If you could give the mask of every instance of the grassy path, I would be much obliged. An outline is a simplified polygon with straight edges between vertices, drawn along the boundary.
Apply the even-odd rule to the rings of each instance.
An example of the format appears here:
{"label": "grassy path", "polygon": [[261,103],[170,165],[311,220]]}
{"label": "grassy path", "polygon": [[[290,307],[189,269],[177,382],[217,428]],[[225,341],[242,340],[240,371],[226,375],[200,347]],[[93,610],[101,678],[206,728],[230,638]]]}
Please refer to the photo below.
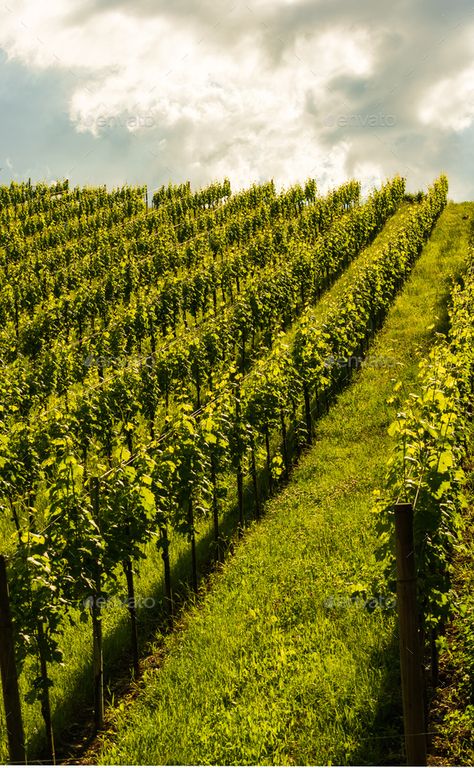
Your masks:
{"label": "grassy path", "polygon": [[[67,627],[61,645],[64,651],[64,666],[51,666],[51,676],[54,682],[51,692],[54,728],[59,755],[75,735],[85,726],[84,719],[92,712],[91,659],[91,631],[89,623],[80,623],[73,627]],[[142,655],[146,655],[145,643],[163,618],[163,566],[161,553],[153,542],[146,546],[146,558],[138,564],[135,583]],[[105,671],[107,683],[113,686],[114,681],[121,678],[129,660],[124,657],[130,645],[129,619],[126,607],[120,603],[120,597],[125,598],[123,575],[119,574],[121,587],[103,610],[103,619]],[[368,248],[362,250],[353,260],[348,268],[323,295],[323,301],[331,303],[347,283],[347,271],[352,275],[359,266],[372,258],[382,244],[405,227],[404,215],[410,204],[404,204],[393,216]],[[170,555],[173,585],[184,593],[191,574],[189,544],[183,535],[170,531]],[[23,711],[29,758],[39,755],[44,741],[44,731],[38,702],[32,705],[24,704]],[[199,571],[205,573],[214,552],[212,521],[207,518],[199,522],[199,534],[197,538],[197,552]],[[230,537],[235,534],[237,523],[236,493],[234,477],[231,477],[228,498],[221,504],[220,527],[222,535]],[[13,522],[7,515],[0,519],[0,543],[14,533]],[[28,691],[28,681],[37,675],[33,662],[26,667],[20,679],[22,694]],[[0,707],[0,762],[6,758],[6,744],[4,718]],[[298,324],[298,318],[287,335],[288,340]],[[254,512],[246,507],[249,516]]]}
{"label": "grassy path", "polygon": [[462,215],[474,214],[474,203],[447,207],[371,350],[371,358],[391,358],[390,367],[364,366],[327,416],[318,423],[315,447],[304,456],[288,487],[268,504],[263,522],[252,527],[214,581],[200,605],[187,611],[184,628],[166,640],[167,652],[163,668],[146,673],[135,701],[123,702],[116,711],[114,729],[104,741],[102,751],[90,759],[105,763],[156,764],[355,764],[400,762],[401,728],[393,610],[369,612],[362,604],[350,602],[350,594],[373,560],[376,541],[371,518],[372,492],[382,481],[391,441],[386,430],[395,413],[387,403],[396,377],[409,389],[415,379],[418,359],[430,348],[435,326],[443,329],[450,276],[463,270],[469,225]]}

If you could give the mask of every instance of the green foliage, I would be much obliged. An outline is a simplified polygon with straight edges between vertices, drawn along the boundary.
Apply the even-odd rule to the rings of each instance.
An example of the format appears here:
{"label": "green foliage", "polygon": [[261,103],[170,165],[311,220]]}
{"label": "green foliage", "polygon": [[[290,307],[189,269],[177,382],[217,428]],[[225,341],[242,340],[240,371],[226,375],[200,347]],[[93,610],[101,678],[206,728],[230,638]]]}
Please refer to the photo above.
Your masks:
{"label": "green foliage", "polygon": [[464,468],[467,452],[466,436],[471,419],[474,390],[474,278],[471,249],[471,264],[463,284],[454,286],[450,311],[450,325],[448,338],[441,335],[428,357],[421,361],[419,368],[419,388],[402,403],[396,419],[388,431],[396,441],[396,447],[390,459],[385,489],[378,500],[376,511],[380,516],[380,530],[384,543],[380,556],[387,561],[387,571],[393,579],[393,541],[389,533],[393,526],[390,510],[395,502],[410,502],[414,509],[414,528],[421,610],[426,628],[443,626],[452,608],[453,595],[451,591],[452,557],[453,548],[461,535],[463,514],[467,504],[465,491],[466,479]]}
{"label": "green foliage", "polygon": [[[46,661],[57,661],[64,624],[59,620],[60,612],[75,620],[74,608],[88,599],[114,590],[123,562],[140,560],[147,544],[169,528],[194,542],[216,501],[222,502],[231,472],[247,475],[265,462],[271,478],[278,479],[283,469],[279,432],[288,420],[297,434],[301,429],[302,390],[330,396],[339,374],[326,362],[336,356],[353,354],[386,313],[446,202],[446,180],[439,180],[420,204],[402,215],[397,233],[354,273],[354,281],[317,323],[309,307],[381,229],[403,200],[404,180],[397,178],[373,193],[365,205],[359,205],[360,186],[354,181],[319,199],[311,182],[275,195],[271,184],[218,205],[215,189],[197,203],[191,217],[187,189],[148,215],[134,215],[133,205],[140,207],[138,191],[113,200],[97,193],[110,217],[92,214],[87,241],[76,259],[55,243],[37,280],[52,279],[56,257],[68,272],[77,263],[77,285],[66,296],[49,285],[20,317],[14,334],[10,324],[3,335],[9,361],[1,384],[5,413],[0,432],[2,507],[8,510],[17,528],[18,549],[11,566],[18,569],[18,594],[14,599],[23,654],[38,654],[38,620],[45,637]],[[107,356],[140,351],[143,343],[145,365],[107,366]],[[26,254],[9,250],[4,266],[30,264],[39,241]],[[3,305],[15,316],[17,304],[13,277]],[[87,350],[97,362],[86,382],[81,360]],[[192,245],[179,241],[181,225],[195,239]],[[447,452],[437,468],[445,474],[452,470]],[[129,218],[122,227],[112,222],[128,206]],[[212,293],[221,291],[226,306],[211,302]],[[297,317],[301,318],[287,336],[281,335]],[[97,237],[100,241],[96,265],[92,263]],[[37,618],[31,627],[21,610]],[[97,272],[93,283],[89,283],[90,270]],[[109,254],[116,235],[118,248]],[[188,330],[190,314],[197,322]],[[143,263],[136,257],[143,246]]]}
{"label": "green foliage", "polygon": [[[364,586],[365,574],[373,568],[378,537],[371,520],[372,491],[380,482],[393,441],[386,431],[394,416],[394,404],[385,403],[392,391],[392,369],[369,365],[361,369],[350,388],[342,392],[335,407],[318,424],[317,444],[304,455],[287,488],[270,502],[261,523],[253,527],[203,595],[199,606],[187,609],[181,629],[158,648],[164,664],[148,672],[137,697],[111,712],[112,726],[98,753],[89,754],[89,759],[103,764],[134,762],[217,764],[401,764],[403,742],[394,603],[374,609],[351,597]],[[410,392],[416,384],[418,360],[433,346],[432,325],[441,314],[449,289],[449,274],[462,268],[461,215],[471,206],[450,206],[415,266],[406,289],[399,297],[371,351],[375,356],[396,361],[402,386]],[[366,599],[383,594],[377,590],[366,594]]]}

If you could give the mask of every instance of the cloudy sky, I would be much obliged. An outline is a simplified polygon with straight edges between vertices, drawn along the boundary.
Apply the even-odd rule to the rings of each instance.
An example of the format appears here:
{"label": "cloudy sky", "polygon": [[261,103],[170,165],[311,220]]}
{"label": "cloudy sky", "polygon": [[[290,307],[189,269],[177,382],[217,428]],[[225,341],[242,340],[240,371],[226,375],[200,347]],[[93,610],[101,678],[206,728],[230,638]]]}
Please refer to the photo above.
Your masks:
{"label": "cloudy sky", "polygon": [[409,189],[418,190],[444,170],[450,178],[450,196],[457,200],[474,198],[474,5],[466,0],[344,0],[128,0],[0,0],[0,185],[15,179],[51,180],[68,177],[73,184],[147,183],[151,190],[168,181],[190,180],[196,186],[228,175],[234,189],[272,177],[280,186],[314,176],[322,190],[354,175],[368,186],[398,172],[407,177]]}

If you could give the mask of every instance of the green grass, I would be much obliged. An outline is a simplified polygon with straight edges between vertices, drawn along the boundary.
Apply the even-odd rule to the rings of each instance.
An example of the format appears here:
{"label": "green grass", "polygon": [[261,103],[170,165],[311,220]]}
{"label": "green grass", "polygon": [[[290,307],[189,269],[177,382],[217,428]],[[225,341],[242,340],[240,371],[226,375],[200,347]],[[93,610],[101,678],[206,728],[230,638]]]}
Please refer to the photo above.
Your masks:
{"label": "green grass", "polygon": [[[214,574],[202,602],[186,612],[181,630],[166,639],[163,667],[147,672],[135,700],[124,700],[113,714],[113,727],[94,759],[104,763],[159,764],[361,764],[399,762],[401,758],[401,726],[394,610],[370,611],[349,599],[357,583],[373,567],[376,541],[371,510],[373,490],[382,483],[391,442],[386,430],[395,413],[386,402],[392,391],[394,378],[401,379],[408,390],[415,383],[418,359],[430,349],[435,329],[444,329],[451,276],[461,273],[465,264],[469,225],[461,216],[474,213],[474,204],[448,205],[369,354],[393,360],[393,367],[364,366],[327,416],[318,423],[315,445],[302,459],[289,485],[267,505],[265,519],[253,526],[219,573]],[[164,655],[159,641],[156,653]]]}
{"label": "green grass", "polygon": [[[64,651],[64,665],[51,667],[50,673],[54,683],[51,692],[54,728],[61,754],[63,736],[68,740],[68,726],[86,720],[92,706],[91,663],[91,629],[89,624],[80,624],[73,628],[67,627],[60,644]],[[146,558],[137,565],[136,583],[137,597],[155,600],[156,608],[139,610],[140,625],[139,630],[142,639],[150,635],[150,628],[155,628],[161,617],[163,587],[161,555],[152,543],[146,549]],[[104,609],[105,665],[106,676],[109,681],[118,675],[123,679],[127,663],[126,656],[129,645],[128,613],[118,600],[114,600]],[[173,585],[186,594],[185,582],[190,580],[191,569],[188,543],[181,535],[171,533],[170,551]],[[44,742],[43,728],[39,705],[28,705],[24,704],[24,719],[29,757],[40,755]],[[220,523],[223,537],[231,537],[237,525],[236,498],[234,478],[228,477],[229,491],[227,501],[223,504]],[[198,556],[200,571],[204,570],[214,552],[210,520],[199,521]],[[374,241],[373,246],[364,250],[355,258],[350,267],[368,259],[383,241],[403,226],[403,215],[397,211]],[[0,541],[5,548],[5,542],[14,534],[13,522],[6,517],[0,519]],[[21,675],[20,683],[23,694],[28,691],[28,681],[37,676],[32,660]],[[6,759],[6,741],[3,714],[0,710],[0,759]],[[323,296],[330,299],[336,291],[340,291],[341,282],[347,285],[345,272]],[[246,494],[246,511],[249,516],[251,503],[250,494]],[[121,573],[119,579],[123,585],[119,597],[125,598],[123,577]],[[288,332],[289,339],[295,327]]]}
{"label": "green grass", "polygon": [[316,323],[321,321],[334,305],[341,299],[344,292],[348,290],[360,269],[368,265],[377,255],[379,247],[383,248],[403,230],[406,224],[406,217],[408,213],[416,208],[416,204],[404,202],[387,222],[382,231],[373,243],[377,245],[377,249],[370,247],[364,249],[358,258],[351,262],[331,292],[327,292],[316,305],[311,314],[312,321]]}
{"label": "green grass", "polygon": [[[363,520],[368,509],[366,486],[360,487],[360,479],[355,483],[356,469],[351,475],[351,465],[343,466],[347,453],[354,449],[345,432],[348,424],[346,414],[334,421],[335,416],[341,407],[360,409],[359,402],[353,404],[351,400],[359,384],[347,391],[332,414],[320,424],[317,440],[324,439],[325,461],[317,460],[318,474],[317,483],[312,476],[310,456],[306,457],[295,476],[295,481],[280,497],[269,505],[269,515],[262,525],[247,535],[243,546],[239,546],[236,557],[225,566],[223,576],[214,580],[222,600],[222,612],[217,616],[213,607],[209,628],[212,636],[215,631],[214,644],[209,644],[209,638],[200,638],[205,646],[200,648],[199,633],[189,650],[197,659],[196,664],[203,668],[203,673],[208,680],[214,665],[217,695],[220,689],[217,680],[221,679],[225,689],[227,676],[231,687],[230,700],[238,699],[240,705],[233,715],[244,718],[238,729],[249,743],[245,749],[237,739],[234,746],[234,761],[261,761],[265,758],[251,759],[257,750],[260,755],[271,754],[270,762],[278,761],[278,744],[283,743],[287,762],[293,761],[292,750],[299,754],[296,746],[292,747],[278,736],[276,752],[266,746],[265,728],[261,733],[258,717],[255,722],[258,733],[255,738],[262,736],[263,741],[257,749],[254,743],[254,737],[250,737],[251,725],[247,723],[248,714],[253,712],[253,700],[265,699],[267,681],[264,673],[266,661],[270,660],[270,669],[278,656],[279,641],[286,643],[292,637],[287,633],[285,621],[279,628],[279,613],[276,609],[269,616],[271,631],[267,631],[267,618],[263,608],[266,603],[266,595],[272,593],[267,580],[274,579],[276,605],[287,605],[286,609],[303,624],[308,621],[308,630],[301,630],[301,649],[310,635],[312,615],[319,625],[326,626],[329,634],[334,631],[334,613],[324,608],[324,603],[336,588],[333,578],[338,568],[343,567],[343,576],[338,576],[341,589],[346,589],[358,567],[362,553],[374,548],[370,533],[364,534],[365,549],[359,547],[351,554],[346,543],[353,537],[353,527],[357,528],[357,521]],[[91,644],[90,627],[82,625],[67,632],[63,645],[65,652],[65,666],[53,669],[55,684],[52,690],[55,728],[58,734],[76,720],[76,714],[91,706],[90,666]],[[457,239],[460,232],[461,213],[464,209],[459,206],[452,206],[445,214],[436,231],[432,244],[426,249],[423,259],[428,261],[428,272],[421,273],[422,286],[419,290],[426,317],[419,329],[424,344],[428,343],[429,336],[424,327],[433,321],[433,313],[428,303],[437,301],[437,312],[442,323],[447,286],[444,281],[449,270],[457,271],[461,268],[463,242],[459,248],[459,254],[456,259]],[[193,683],[193,698],[201,687],[204,697],[196,707],[194,723],[194,737],[190,735],[190,742],[183,740],[183,750],[177,758],[173,757],[174,731],[179,720],[180,709],[176,703],[176,722],[172,718],[166,721],[170,736],[168,758],[170,762],[186,762],[185,755],[207,755],[207,748],[199,747],[200,740],[205,740],[206,727],[210,727],[203,719],[201,731],[202,709],[212,711],[212,717],[221,715],[221,709],[216,707],[211,688],[195,679]],[[115,603],[105,612],[105,624],[107,673],[111,674],[114,663],[124,655],[124,651],[128,646],[128,627],[126,611]],[[161,574],[162,567],[161,560],[154,547],[149,546],[147,560],[141,563],[137,580],[137,595],[156,598],[159,603],[163,589]],[[181,537],[175,536],[171,549],[174,584],[185,579],[189,572],[189,560],[188,545]],[[364,408],[374,407],[374,415],[360,413],[358,429],[368,427],[371,434],[370,419],[374,417],[382,420],[377,433],[385,441],[384,429],[390,418],[390,411],[383,405],[383,399],[372,403],[373,395],[368,392],[365,396]],[[31,753],[35,753],[42,741],[42,728],[39,707],[24,707],[25,723]],[[353,679],[353,668],[359,669],[359,663],[348,664],[353,654],[352,646],[347,661],[347,669],[352,671],[346,680],[346,685],[362,686],[360,691],[365,691],[370,700],[374,677],[366,671],[361,679]],[[321,659],[321,666],[330,663],[340,667],[344,653],[339,639],[335,640],[335,650],[329,654],[319,646],[308,652]],[[242,652],[243,647],[253,651],[258,666],[252,684],[252,694],[246,694],[245,672],[241,664],[246,664],[248,660]],[[217,754],[227,754],[228,744],[234,743],[233,729],[237,726],[231,720],[227,738],[225,734],[225,724],[229,717],[227,713],[223,718],[223,731],[215,740],[211,731],[209,738],[215,749],[221,744],[224,751]],[[249,608],[245,602],[245,596],[241,592],[247,592],[254,587],[244,578],[246,574],[250,580],[259,577],[258,601],[256,605],[257,616],[248,621],[247,612],[255,609],[251,600]],[[211,539],[208,524],[204,523],[201,530],[198,550],[201,566],[209,559]],[[348,622],[347,631],[349,637],[354,630],[354,616],[358,616],[356,636],[365,631],[367,615],[350,609],[342,612]],[[311,709],[309,698],[299,699],[298,690],[294,687],[294,695],[299,703],[295,710],[298,725],[292,726],[296,734],[307,716],[302,714],[305,708]],[[333,737],[325,736],[330,754],[333,742],[341,743],[343,731],[331,715],[328,720],[328,734],[333,732]],[[361,462],[361,471],[373,482],[378,470],[380,478],[383,470],[381,463],[374,463],[369,455],[366,464]],[[382,659],[385,647],[386,629],[385,618],[378,617],[374,614],[369,621],[379,621],[381,630],[375,630],[380,636],[381,645],[377,653]],[[146,635],[146,629],[157,617],[156,612],[144,610],[140,614],[142,635]],[[171,647],[169,664],[173,664],[176,657],[179,670],[179,657],[176,644],[189,636],[185,633],[169,641]],[[172,673],[177,675],[177,683],[169,700],[186,698],[187,685],[179,683],[181,672]],[[0,759],[6,760],[4,724],[0,717]],[[379,377],[398,375],[394,372],[366,369],[361,378],[374,374]],[[328,563],[333,563],[334,570],[329,569],[326,575],[319,575],[320,559],[323,555]],[[225,645],[229,645],[229,655],[220,653],[216,643],[220,636]],[[272,721],[284,726],[285,718],[277,709],[272,716]],[[185,621],[198,622],[208,609],[206,601],[205,607],[197,612],[197,618],[187,617]],[[289,688],[293,685],[305,687],[299,670]],[[285,540],[288,525],[288,547],[280,551],[278,537]],[[227,514],[227,533],[235,522],[229,508]],[[348,501],[354,510],[355,520],[346,519]],[[266,648],[265,654],[253,637],[256,630]],[[314,599],[308,594],[313,590],[308,585],[308,572],[315,585]],[[308,544],[306,530],[311,531],[311,546],[307,551],[300,548]],[[291,540],[295,535],[299,544],[292,557]],[[284,594],[287,580],[294,594],[291,598]],[[396,214],[387,226],[391,228],[396,226],[400,214]],[[280,526],[275,529],[271,527],[271,520],[281,517]],[[157,741],[166,749],[166,737],[164,732]],[[315,692],[326,677],[314,679]],[[288,647],[299,654],[300,647],[297,642]],[[363,668],[366,650],[364,646],[359,660]],[[440,265],[436,263],[441,252],[447,253]],[[334,527],[329,518],[333,508],[330,504],[334,504]],[[272,547],[276,547],[276,559],[269,555]],[[243,572],[239,572],[240,559],[244,557]],[[352,413],[352,429],[355,435],[356,423]],[[385,357],[389,356],[386,346],[380,354]],[[235,649],[236,657],[232,656],[232,642],[236,642]],[[22,689],[26,691],[25,674],[22,678]],[[224,708],[226,712],[227,694],[223,694]],[[194,742],[198,751],[194,752],[189,745]],[[131,762],[141,762],[142,758],[130,758]],[[405,339],[403,335],[400,346],[404,351]],[[407,358],[402,356],[399,360],[402,366]],[[434,270],[434,282],[430,276],[429,270]],[[375,389],[379,386],[375,378],[372,385]],[[339,542],[337,533],[343,533],[343,537]],[[298,520],[301,524],[296,535],[294,528],[298,528]],[[281,671],[275,679],[280,683]],[[387,227],[380,238],[387,236]],[[201,654],[208,651],[208,660]],[[290,514],[286,520],[285,506]],[[210,704],[206,703],[208,692],[210,696]],[[237,693],[232,688],[234,680]],[[282,559],[288,562],[282,567]],[[239,638],[239,626],[243,628]],[[357,649],[354,659],[359,658]],[[381,242],[377,237],[375,246]],[[338,290],[339,281],[333,289]],[[333,692],[336,702],[339,697]],[[265,537],[259,545],[261,535]],[[416,325],[412,330],[416,334]],[[271,616],[277,616],[276,622]],[[419,272],[421,263],[416,268]],[[189,632],[194,633],[192,626]],[[352,713],[350,706],[347,712]]]}

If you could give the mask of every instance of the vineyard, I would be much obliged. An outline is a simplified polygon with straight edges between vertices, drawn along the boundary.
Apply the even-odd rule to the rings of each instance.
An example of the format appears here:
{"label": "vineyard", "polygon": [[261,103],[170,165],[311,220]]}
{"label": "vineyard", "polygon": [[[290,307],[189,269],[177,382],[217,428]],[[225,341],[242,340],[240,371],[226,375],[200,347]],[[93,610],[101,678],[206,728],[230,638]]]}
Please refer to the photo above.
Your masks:
{"label": "vineyard", "polygon": [[[359,610],[356,598],[379,595],[388,603],[396,581],[393,507],[403,503],[413,509],[421,641],[435,688],[445,627],[458,604],[452,589],[452,553],[466,532],[474,380],[472,208],[462,217],[447,203],[448,181],[443,175],[424,194],[406,195],[405,180],[397,176],[363,198],[357,180],[321,195],[313,179],[278,192],[271,181],[233,194],[228,179],[194,192],[188,184],[162,186],[150,199],[146,188],[70,188],[69,184],[0,186],[0,414],[0,633],[4,708],[0,713],[0,757],[15,762],[76,758],[85,734],[110,733],[96,745],[91,761],[141,763],[312,763],[381,760],[387,746],[400,755],[401,716],[384,743],[361,746],[365,726],[381,739],[377,715],[356,715],[363,699],[372,706],[383,681],[371,671],[390,644],[395,618],[387,609]],[[315,519],[345,482],[333,467],[353,465],[338,455],[358,421],[376,424],[349,452],[367,467],[366,498],[358,510],[359,479],[331,522]],[[318,668],[328,663],[336,680],[345,656],[358,660],[349,692],[341,676],[337,715],[325,679],[303,680],[298,657]],[[114,685],[125,677],[143,688],[130,710],[123,701],[114,712]],[[162,680],[145,666],[150,654],[171,659]],[[407,317],[395,327],[408,285],[420,284]],[[302,713],[318,707],[318,695],[328,708],[328,721],[307,723]],[[334,593],[349,581],[350,610],[334,609]],[[436,247],[436,233],[457,215],[455,236]],[[346,406],[345,429],[324,427]],[[308,596],[324,583],[320,604],[309,611]],[[354,641],[350,651],[330,634],[340,630]],[[439,248],[422,280],[417,276],[431,249]],[[356,402],[357,389],[373,376],[372,389]],[[375,353],[383,334],[393,332],[392,341]],[[171,745],[180,728],[189,733],[176,748]],[[315,486],[301,491],[305,471]],[[320,623],[308,646],[315,615]],[[445,327],[436,323],[449,306]],[[324,502],[335,471],[337,484]],[[321,549],[329,565],[318,565]],[[211,597],[203,597],[203,576]]]}

